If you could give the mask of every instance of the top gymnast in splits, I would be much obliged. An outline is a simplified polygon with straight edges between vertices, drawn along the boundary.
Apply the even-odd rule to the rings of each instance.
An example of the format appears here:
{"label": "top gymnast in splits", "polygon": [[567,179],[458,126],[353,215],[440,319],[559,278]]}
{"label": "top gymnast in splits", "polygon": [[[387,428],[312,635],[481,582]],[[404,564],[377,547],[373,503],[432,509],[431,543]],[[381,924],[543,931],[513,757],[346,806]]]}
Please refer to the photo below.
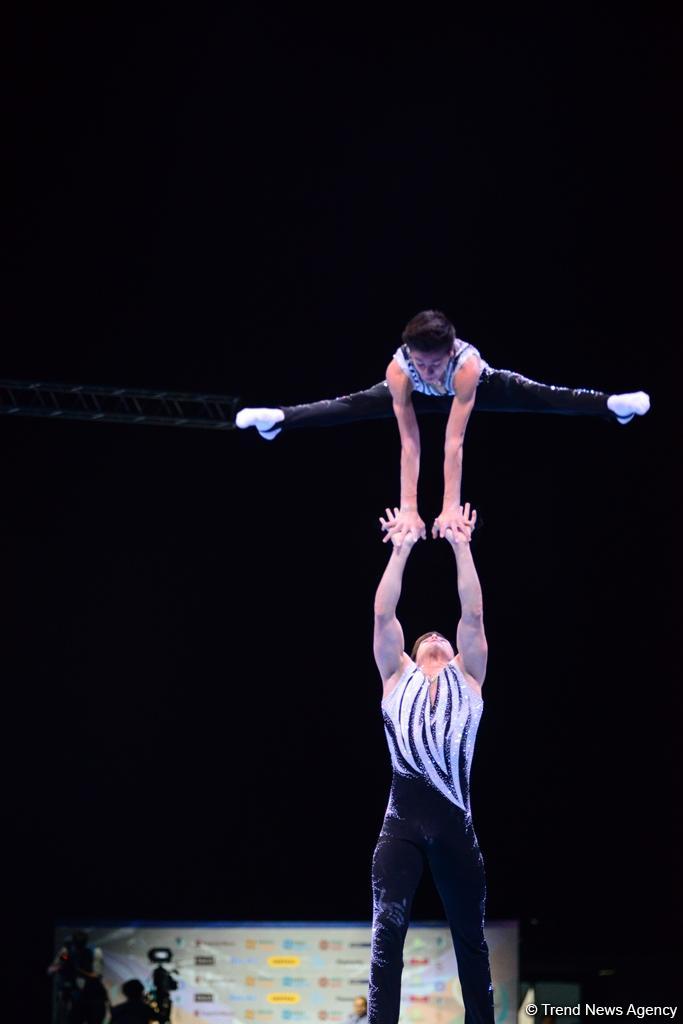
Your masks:
{"label": "top gymnast in splits", "polygon": [[401,439],[401,497],[399,514],[386,526],[387,538],[398,543],[411,531],[424,538],[426,526],[418,514],[417,499],[420,453],[420,437],[416,413],[440,412],[448,415],[445,439],[443,507],[432,528],[433,537],[444,536],[447,528],[455,529],[460,499],[463,441],[471,409],[504,412],[541,412],[574,415],[601,415],[625,423],[649,410],[650,400],[644,392],[608,395],[599,391],[550,386],[532,381],[513,371],[490,368],[475,347],[458,338],[452,324],[441,312],[429,310],[417,314],[405,327],[400,344],[387,368],[386,380],[367,390],[329,400],[282,408],[244,408],[237,413],[236,424],[239,428],[255,427],[264,438],[271,440],[283,429],[330,425],[396,415]]}

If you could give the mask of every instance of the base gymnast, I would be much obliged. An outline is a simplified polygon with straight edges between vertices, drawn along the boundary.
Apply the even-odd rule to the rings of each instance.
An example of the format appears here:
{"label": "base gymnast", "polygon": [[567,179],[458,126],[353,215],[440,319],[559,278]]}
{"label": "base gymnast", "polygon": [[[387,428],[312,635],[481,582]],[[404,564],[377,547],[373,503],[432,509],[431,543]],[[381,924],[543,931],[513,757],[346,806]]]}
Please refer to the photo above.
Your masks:
{"label": "base gymnast", "polygon": [[404,328],[401,345],[396,351],[386,371],[386,380],[366,390],[329,400],[281,408],[243,408],[236,416],[236,426],[242,429],[255,426],[261,436],[270,441],[283,430],[311,426],[324,426],[396,416],[401,440],[401,496],[399,513],[386,528],[386,539],[401,541],[411,529],[424,538],[425,525],[418,512],[417,500],[420,454],[420,436],[416,413],[440,413],[448,415],[445,438],[443,509],[433,524],[433,536],[444,536],[446,528],[455,528],[460,496],[464,434],[471,411],[523,412],[605,416],[623,424],[648,411],[651,403],[645,392],[611,395],[593,390],[550,386],[530,380],[516,372],[489,367],[476,348],[456,336],[455,328],[443,313],[431,310],[418,313]]}
{"label": "base gymnast", "polygon": [[[391,792],[372,863],[373,917],[368,1016],[368,1024],[397,1024],[399,1017],[403,950],[413,898],[425,866],[429,867],[445,909],[458,965],[466,1024],[494,1024],[494,1005],[487,944],[484,936],[485,890],[484,866],[470,814],[469,777],[476,735],[483,708],[482,691],[487,659],[481,588],[470,550],[470,538],[477,514],[467,505],[457,510],[455,532],[449,526],[444,533],[455,554],[461,615],[457,628],[457,655],[444,635],[432,631],[417,638],[410,657],[405,651],[402,628],[396,615],[405,565],[418,534],[410,530],[399,547],[394,539],[391,556],[376,592],[374,610],[374,655],[383,685],[382,714],[392,762]],[[392,525],[399,509],[381,521],[384,526]]]}

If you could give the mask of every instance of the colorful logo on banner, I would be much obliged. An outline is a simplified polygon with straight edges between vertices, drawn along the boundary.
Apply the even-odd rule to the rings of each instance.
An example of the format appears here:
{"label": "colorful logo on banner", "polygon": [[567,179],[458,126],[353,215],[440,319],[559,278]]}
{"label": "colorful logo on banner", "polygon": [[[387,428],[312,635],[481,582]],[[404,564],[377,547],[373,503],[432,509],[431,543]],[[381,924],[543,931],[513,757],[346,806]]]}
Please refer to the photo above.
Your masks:
{"label": "colorful logo on banner", "polygon": [[[172,965],[180,986],[173,994],[173,1024],[280,1024],[343,1024],[353,1011],[353,1000],[358,996],[367,996],[370,960],[370,925],[294,925],[196,926],[98,926],[88,929],[91,943],[102,949],[105,981],[113,1005],[122,1002],[121,985],[131,978],[140,978],[148,991],[153,986],[148,951],[154,947],[173,949]],[[465,1015],[448,927],[412,926],[409,931],[405,942],[402,993],[402,1019],[408,1024],[462,1024]],[[496,1024],[516,1024],[517,958],[517,924],[491,923],[485,930],[490,951],[496,1003]],[[73,929],[65,927],[57,931],[58,948]]]}

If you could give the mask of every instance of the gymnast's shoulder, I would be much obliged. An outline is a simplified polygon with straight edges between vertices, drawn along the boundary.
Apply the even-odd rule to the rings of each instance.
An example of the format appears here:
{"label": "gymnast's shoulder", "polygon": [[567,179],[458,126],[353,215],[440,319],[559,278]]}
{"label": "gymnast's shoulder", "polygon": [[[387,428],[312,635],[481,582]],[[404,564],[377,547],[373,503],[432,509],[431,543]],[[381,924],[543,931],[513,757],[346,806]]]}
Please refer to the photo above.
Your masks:
{"label": "gymnast's shoulder", "polygon": [[410,378],[399,365],[395,357],[392,358],[386,369],[386,381],[393,399],[397,402],[401,403],[407,400],[413,391],[413,384]]}

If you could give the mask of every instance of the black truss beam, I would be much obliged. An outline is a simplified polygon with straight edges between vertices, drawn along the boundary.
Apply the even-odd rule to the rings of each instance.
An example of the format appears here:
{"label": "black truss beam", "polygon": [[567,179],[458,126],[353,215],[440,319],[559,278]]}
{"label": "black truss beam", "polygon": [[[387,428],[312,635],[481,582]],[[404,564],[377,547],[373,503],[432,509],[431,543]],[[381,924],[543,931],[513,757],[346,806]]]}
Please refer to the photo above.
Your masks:
{"label": "black truss beam", "polygon": [[219,430],[233,429],[239,397],[132,388],[74,385],[24,381],[0,381],[0,415],[83,420],[104,422],[201,428]]}

